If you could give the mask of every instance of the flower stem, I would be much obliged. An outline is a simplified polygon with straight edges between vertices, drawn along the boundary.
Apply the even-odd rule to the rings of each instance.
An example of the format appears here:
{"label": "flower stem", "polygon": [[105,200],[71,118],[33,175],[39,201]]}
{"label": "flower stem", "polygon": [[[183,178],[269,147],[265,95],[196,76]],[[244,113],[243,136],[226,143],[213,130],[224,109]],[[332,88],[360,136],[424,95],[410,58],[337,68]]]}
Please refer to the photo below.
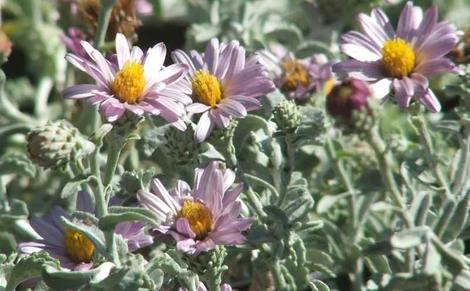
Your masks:
{"label": "flower stem", "polygon": [[[349,194],[349,208],[351,220],[352,227],[351,228],[351,233],[353,237],[353,244],[358,241],[362,234],[362,231],[358,230],[357,215],[357,209],[356,192],[354,188],[350,178],[346,171],[343,161],[337,158],[336,152],[332,140],[328,137],[326,137],[326,148],[328,157],[333,161],[334,166],[336,174],[338,175],[345,186]],[[359,255],[355,261],[353,271],[350,275],[354,290],[360,290],[363,283],[363,260]]]}
{"label": "flower stem", "polygon": [[[96,178],[97,186],[95,192],[95,198],[97,213],[99,218],[107,214],[107,201],[106,203],[103,181],[101,177],[99,157],[101,145],[97,145],[96,149],[91,158],[91,169],[92,173]],[[95,46],[98,50],[103,45],[113,7],[116,1],[117,0],[105,0],[101,2],[102,6],[99,13],[99,17],[95,40]],[[105,232],[106,246],[107,250],[111,256],[115,264],[119,266],[120,264],[115,241],[114,233],[112,230]],[[92,121],[92,127],[93,133],[98,128],[99,120],[99,114],[97,110],[94,110]],[[108,164],[107,171],[108,172],[109,165]]]}
{"label": "flower stem", "polygon": [[278,199],[276,203],[278,205],[282,205],[287,195],[287,188],[290,183],[291,177],[294,170],[296,145],[292,143],[292,137],[290,134],[286,134],[285,139],[286,152],[287,162],[287,182],[283,183],[282,182],[281,188],[282,188],[279,194]]}
{"label": "flower stem", "polygon": [[118,164],[121,151],[122,151],[123,146],[120,144],[118,145],[110,142],[110,146],[108,151],[107,164],[104,180],[103,181],[104,187],[107,187],[111,182]]}
{"label": "flower stem", "polygon": [[400,191],[395,180],[392,169],[392,158],[387,150],[385,145],[382,139],[379,134],[377,125],[376,125],[366,131],[368,141],[375,153],[378,161],[378,165],[383,179],[390,193],[392,194],[391,197],[396,206],[401,210],[401,215],[407,228],[411,228],[413,224],[411,218],[410,218],[404,201]]}
{"label": "flower stem", "polygon": [[337,158],[335,149],[331,139],[327,137],[326,140],[326,146],[327,154],[334,164],[335,170],[338,175],[345,186],[349,194],[350,202],[349,207],[350,205],[350,216],[351,214],[353,228],[355,229],[357,223],[356,206],[356,199],[355,194],[356,192],[353,186],[349,176],[346,171],[344,164],[341,160]]}
{"label": "flower stem", "polygon": [[464,137],[462,143],[461,155],[459,163],[457,169],[456,178],[455,176],[454,182],[452,186],[452,192],[456,195],[460,195],[463,189],[468,178],[468,168],[470,161],[470,127],[466,126],[464,128]]}
{"label": "flower stem", "polygon": [[260,178],[247,173],[244,173],[244,178],[245,176],[246,180],[251,182],[260,186],[263,186],[269,190],[277,197],[279,197],[279,194],[275,187],[269,183],[264,180]]}
{"label": "flower stem", "polygon": [[3,179],[1,175],[0,176],[0,206],[4,211],[8,210],[8,204],[6,194],[6,190],[4,185],[3,184]]}
{"label": "flower stem", "polygon": [[101,1],[102,8],[101,6],[99,17],[98,24],[95,37],[95,44],[94,44],[97,49],[99,49],[103,46],[110,19],[112,12],[112,11],[114,4],[115,6],[116,0],[103,0],[104,1]]}
{"label": "flower stem", "polygon": [[452,194],[447,180],[441,169],[436,152],[435,152],[430,133],[429,132],[426,121],[423,115],[419,114],[420,115],[411,117],[411,121],[419,135],[421,140],[424,145],[429,166],[431,167],[438,182],[444,190],[447,198]]}
{"label": "flower stem", "polygon": [[50,93],[53,86],[53,81],[51,77],[46,76],[46,77],[41,78],[37,91],[34,102],[34,111],[35,115],[38,119],[42,119],[46,118],[45,114],[47,110],[47,104]]}

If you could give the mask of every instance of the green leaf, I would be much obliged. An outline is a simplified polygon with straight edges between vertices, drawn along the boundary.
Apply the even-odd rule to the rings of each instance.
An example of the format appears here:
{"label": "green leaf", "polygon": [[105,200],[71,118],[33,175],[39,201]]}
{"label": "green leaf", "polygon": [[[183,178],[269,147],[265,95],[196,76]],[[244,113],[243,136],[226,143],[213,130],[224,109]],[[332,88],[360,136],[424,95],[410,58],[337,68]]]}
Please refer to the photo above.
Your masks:
{"label": "green leaf", "polygon": [[99,224],[100,228],[104,230],[110,230],[114,228],[118,223],[125,221],[140,221],[145,222],[151,225],[158,225],[159,221],[158,217],[153,212],[149,210],[144,208],[130,207],[118,207],[110,207],[108,215],[104,216],[100,219]]}
{"label": "green leaf", "polygon": [[400,249],[407,249],[416,247],[423,243],[427,242],[429,240],[430,232],[429,228],[425,227],[415,227],[415,228],[404,230],[393,235],[390,240],[390,243],[392,247]]}
{"label": "green leaf", "polygon": [[73,271],[65,270],[55,267],[46,265],[42,273],[42,277],[48,286],[56,290],[77,290],[87,285],[101,269],[99,268],[92,269],[88,271]]}
{"label": "green leaf", "polygon": [[76,194],[81,188],[81,185],[87,182],[89,180],[87,179],[77,179],[79,180],[74,180],[66,183],[62,190],[60,194],[60,197],[64,199]]}
{"label": "green leaf", "polygon": [[452,218],[451,218],[445,231],[445,234],[443,238],[446,241],[451,241],[458,237],[463,229],[468,218],[469,207],[470,197],[470,192],[467,192],[465,196],[459,201],[457,206],[453,214]]}
{"label": "green leaf", "polygon": [[40,277],[45,265],[46,266],[54,266],[58,267],[59,265],[58,261],[53,259],[45,252],[37,252],[25,257],[20,258],[13,269],[10,276],[8,280],[8,284],[5,289],[5,291],[12,291],[22,282],[26,280],[31,278]]}
{"label": "green leaf", "polygon": [[314,280],[309,284],[312,289],[312,290],[317,291],[330,291],[330,288],[323,282],[319,280]]}
{"label": "green leaf", "polygon": [[29,214],[26,203],[20,200],[16,199],[12,199],[10,205],[11,203],[10,208],[8,212],[0,213],[0,220],[9,223],[13,222],[11,221],[26,219],[28,218]]}
{"label": "green leaf", "polygon": [[18,174],[27,176],[33,178],[36,174],[36,167],[26,155],[22,154],[9,154],[0,158],[0,175],[11,174]]}

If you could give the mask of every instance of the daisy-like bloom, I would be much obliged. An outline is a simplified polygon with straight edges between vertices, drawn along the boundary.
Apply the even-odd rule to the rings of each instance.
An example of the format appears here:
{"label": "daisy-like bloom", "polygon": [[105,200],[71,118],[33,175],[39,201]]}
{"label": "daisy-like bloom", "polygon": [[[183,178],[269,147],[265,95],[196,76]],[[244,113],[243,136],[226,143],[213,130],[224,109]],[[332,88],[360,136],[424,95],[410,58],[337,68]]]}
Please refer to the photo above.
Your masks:
{"label": "daisy-like bloom", "polygon": [[245,243],[246,238],[240,233],[249,228],[254,219],[250,218],[240,218],[241,203],[236,201],[243,187],[242,183],[230,189],[235,179],[235,174],[230,170],[222,170],[216,162],[212,162],[204,169],[196,169],[194,186],[192,190],[186,182],[178,180],[177,187],[168,191],[158,179],[154,179],[152,185],[153,193],[142,190],[136,195],[142,206],[154,212],[160,219],[162,224],[153,228],[153,232],[171,235],[176,241],[176,247],[183,252],[190,254],[196,254],[202,251],[207,251],[214,249],[216,245],[232,245]]}
{"label": "daisy-like bloom", "polygon": [[61,40],[70,52],[83,58],[87,58],[90,62],[92,60],[88,58],[88,56],[87,52],[84,49],[81,44],[81,41],[85,40],[86,37],[84,33],[77,27],[70,27],[67,32],[67,34],[64,33],[59,36]]}
{"label": "daisy-like bloom", "polygon": [[263,96],[274,90],[274,85],[264,68],[260,63],[257,55],[246,60],[245,51],[236,40],[229,43],[221,43],[216,39],[212,39],[206,48],[204,55],[192,50],[189,55],[180,50],[173,51],[172,57],[175,62],[187,65],[189,69],[188,74],[180,84],[182,91],[192,98],[193,103],[187,107],[188,112],[195,113],[202,113],[195,129],[195,138],[200,142],[204,141],[210,134],[215,126],[219,128],[227,128],[232,116],[242,118],[246,116],[248,111],[254,110],[260,107],[259,97]]}
{"label": "daisy-like bloom", "polygon": [[[21,253],[30,254],[35,252],[46,251],[50,256],[59,260],[62,268],[68,269],[74,271],[82,271],[91,269],[93,265],[92,258],[95,251],[95,246],[86,236],[81,233],[63,226],[61,222],[61,217],[71,218],[61,207],[53,207],[51,213],[41,218],[33,218],[30,223],[32,227],[42,239],[36,241],[20,243],[18,248]],[[144,233],[144,227],[143,223],[123,222],[116,226],[115,233],[122,236],[127,243],[129,251],[134,251],[139,248],[149,245],[153,242],[152,238]],[[79,192],[77,198],[77,211],[93,212],[87,192]],[[86,227],[86,222],[82,224]]]}
{"label": "daisy-like bloom", "polygon": [[321,54],[314,54],[309,58],[297,59],[293,53],[289,51],[284,47],[280,45],[272,44],[269,50],[263,50],[259,52],[262,64],[266,66],[272,77],[277,87],[287,96],[299,103],[305,103],[314,93],[319,92],[328,93],[334,83],[332,68],[332,63],[328,61],[325,55]]}
{"label": "daisy-like bloom", "polygon": [[167,52],[164,44],[160,43],[149,49],[145,55],[140,48],[134,47],[130,50],[129,45],[123,34],[116,34],[116,61],[110,62],[99,51],[95,49],[86,41],[81,41],[81,45],[86,52],[87,57],[69,53],[65,58],[76,67],[89,75],[96,80],[96,84],[81,84],[67,88],[64,92],[64,97],[72,99],[86,99],[93,105],[98,104],[101,115],[109,122],[113,122],[120,118],[127,109],[137,115],[147,114],[159,115],[179,129],[183,130],[187,127],[180,117],[185,113],[184,104],[190,103],[192,99],[171,88],[187,73],[187,66],[183,64],[174,64],[167,67],[162,66]]}
{"label": "daisy-like bloom", "polygon": [[413,6],[412,2],[408,2],[401,13],[396,32],[392,27],[386,15],[379,9],[373,9],[371,15],[360,14],[358,18],[363,33],[354,31],[348,33],[343,36],[341,48],[344,53],[352,58],[334,66],[334,71],[367,81],[374,82],[371,87],[375,97],[383,98],[392,90],[399,106],[405,108],[409,106],[412,97],[433,112],[438,112],[441,108],[439,101],[429,87],[428,77],[443,73],[459,73],[458,69],[445,55],[454,48],[458,41],[455,27],[446,21],[438,22],[438,14],[437,7],[433,6],[425,12],[424,16],[421,8]]}

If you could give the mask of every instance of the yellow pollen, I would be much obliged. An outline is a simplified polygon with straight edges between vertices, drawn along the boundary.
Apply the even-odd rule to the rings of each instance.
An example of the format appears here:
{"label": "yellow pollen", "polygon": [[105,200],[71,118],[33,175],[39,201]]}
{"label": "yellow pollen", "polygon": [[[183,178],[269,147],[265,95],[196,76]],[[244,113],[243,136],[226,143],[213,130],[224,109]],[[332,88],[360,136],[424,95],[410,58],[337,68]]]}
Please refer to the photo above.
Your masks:
{"label": "yellow pollen", "polygon": [[323,92],[325,96],[330,94],[330,93],[334,87],[335,83],[336,83],[336,79],[333,77],[331,78],[325,82],[324,89],[323,87]]}
{"label": "yellow pollen", "polygon": [[286,80],[282,86],[282,89],[288,92],[295,91],[299,85],[306,87],[310,84],[309,79],[307,71],[304,65],[295,60],[291,59],[286,59],[282,64]]}
{"label": "yellow pollen", "polygon": [[196,234],[196,239],[203,239],[212,229],[212,217],[211,213],[207,207],[201,203],[193,201],[188,200],[183,202],[183,206],[176,216],[176,219],[182,218],[186,218],[188,221],[192,231]]}
{"label": "yellow pollen", "polygon": [[402,39],[397,38],[395,39],[386,41],[382,49],[382,53],[383,57],[382,62],[386,72],[392,77],[401,78],[407,76],[412,72],[415,67],[416,60],[416,56],[414,51],[411,45]]}
{"label": "yellow pollen", "polygon": [[127,61],[122,68],[116,75],[112,85],[112,89],[116,97],[122,102],[126,102],[130,104],[138,103],[144,92],[145,87],[146,83],[144,75],[144,69],[142,65],[136,62],[132,61]]}
{"label": "yellow pollen", "polygon": [[68,257],[73,261],[77,263],[90,262],[94,252],[95,248],[93,244],[86,236],[81,233],[65,227],[65,232],[64,239],[66,250]]}
{"label": "yellow pollen", "polygon": [[198,102],[204,104],[208,106],[215,107],[215,105],[219,103],[222,98],[222,89],[219,80],[213,75],[205,71],[199,70],[193,75],[192,82],[193,99]]}

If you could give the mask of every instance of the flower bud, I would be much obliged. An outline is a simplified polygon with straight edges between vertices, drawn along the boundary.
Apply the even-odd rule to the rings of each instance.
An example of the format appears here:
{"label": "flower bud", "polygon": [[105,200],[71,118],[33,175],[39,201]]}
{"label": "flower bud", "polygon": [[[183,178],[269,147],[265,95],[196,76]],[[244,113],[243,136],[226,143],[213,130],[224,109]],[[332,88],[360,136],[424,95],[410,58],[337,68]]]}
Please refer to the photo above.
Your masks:
{"label": "flower bud", "polygon": [[280,131],[289,132],[293,132],[300,125],[302,120],[302,116],[300,111],[298,107],[294,101],[284,100],[275,107],[273,111],[273,115],[274,121],[277,125]]}
{"label": "flower bud", "polygon": [[95,145],[84,136],[72,125],[68,121],[62,120],[54,122],[49,122],[43,126],[37,127],[31,130],[27,137],[28,142],[27,147],[28,152],[31,159],[41,167],[55,169],[64,167],[69,163],[80,159],[94,151]]}
{"label": "flower bud", "polygon": [[368,98],[371,94],[367,86],[364,82],[357,79],[349,79],[335,86],[327,96],[326,103],[326,108],[329,114],[338,119],[346,121],[350,121],[354,112],[359,111],[368,106]]}

